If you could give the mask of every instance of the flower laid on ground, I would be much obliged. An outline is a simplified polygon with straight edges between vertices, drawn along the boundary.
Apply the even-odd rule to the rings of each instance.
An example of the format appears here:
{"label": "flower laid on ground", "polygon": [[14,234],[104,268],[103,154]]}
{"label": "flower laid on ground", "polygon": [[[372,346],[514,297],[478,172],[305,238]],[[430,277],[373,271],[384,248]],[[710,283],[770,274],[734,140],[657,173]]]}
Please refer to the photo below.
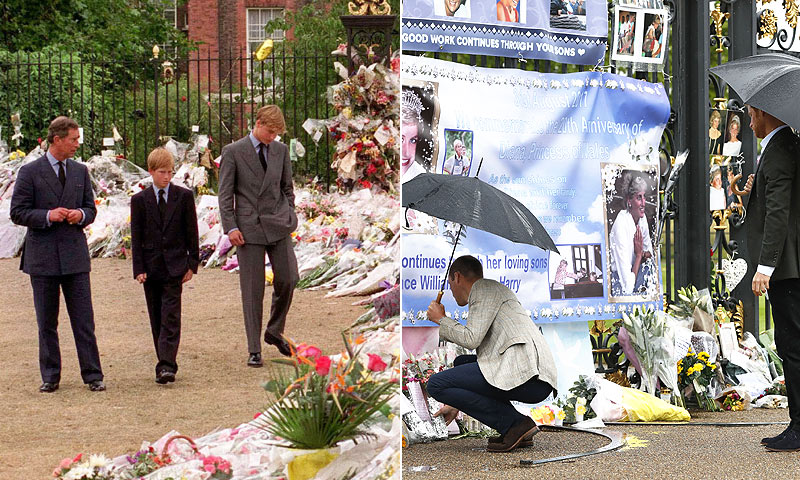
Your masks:
{"label": "flower laid on ground", "polygon": [[564,413],[566,422],[575,422],[578,416],[583,415],[583,419],[590,419],[596,417],[596,415],[589,405],[594,398],[597,392],[595,388],[589,388],[586,380],[586,376],[581,375],[569,390],[570,394],[566,399],[560,397],[555,401],[555,405],[559,407]]}
{"label": "flower laid on ground", "polygon": [[682,393],[688,386],[694,390],[696,399],[700,408],[710,411],[718,411],[719,409],[714,401],[709,394],[708,388],[712,378],[714,377],[717,366],[714,362],[710,362],[709,354],[703,351],[695,354],[690,347],[687,353],[677,364],[678,380]]}
{"label": "flower laid on ground", "polygon": [[270,407],[257,420],[259,427],[288,442],[292,448],[318,449],[331,447],[344,440],[355,439],[365,434],[370,417],[379,412],[389,415],[385,406],[396,390],[397,380],[394,376],[394,356],[387,365],[380,356],[374,354],[360,355],[363,339],[348,340],[343,334],[346,350],[334,357],[324,356],[318,348],[302,344],[292,347],[292,356],[288,359],[277,359],[273,362],[292,366],[292,374],[287,375],[285,371],[276,371],[273,379],[263,385],[272,400]]}
{"label": "flower laid on ground", "polygon": [[552,407],[548,406],[542,406],[530,409],[530,416],[537,424],[542,425],[553,425],[557,417],[557,413]]}
{"label": "flower laid on ground", "polygon": [[208,479],[210,480],[228,480],[232,478],[231,463],[221,457],[213,456],[206,456],[202,458],[203,466],[203,470],[212,474]]}
{"label": "flower laid on ground", "polygon": [[736,391],[732,391],[726,395],[722,402],[722,406],[723,410],[730,411],[740,411],[744,409],[744,403],[742,398]]}
{"label": "flower laid on ground", "polygon": [[131,465],[128,470],[129,475],[133,478],[137,478],[142,477],[164,466],[169,463],[169,459],[165,460],[163,459],[157,454],[152,446],[145,449],[138,451],[135,455],[126,457],[128,461]]}
{"label": "flower laid on ground", "polygon": [[115,480],[114,470],[109,459],[103,455],[91,455],[87,458],[83,458],[83,454],[79,454],[73,458],[65,458],[53,472],[53,477],[62,480]]}
{"label": "flower laid on ground", "polygon": [[407,391],[407,383],[419,382],[423,387],[432,375],[445,369],[445,365],[440,360],[437,354],[428,353],[418,357],[411,355],[403,362],[402,367],[403,391]]}
{"label": "flower laid on ground", "polygon": [[336,217],[340,215],[341,211],[333,202],[330,197],[319,195],[314,195],[311,199],[303,201],[296,205],[296,209],[308,220],[313,220],[320,216],[329,216]]}

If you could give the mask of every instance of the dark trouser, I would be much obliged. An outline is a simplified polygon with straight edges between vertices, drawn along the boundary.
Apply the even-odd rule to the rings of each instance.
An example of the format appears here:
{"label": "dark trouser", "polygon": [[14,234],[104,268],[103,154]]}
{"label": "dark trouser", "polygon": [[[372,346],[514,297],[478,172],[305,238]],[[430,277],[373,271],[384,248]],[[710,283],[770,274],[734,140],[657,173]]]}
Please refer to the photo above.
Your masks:
{"label": "dark trouser", "polygon": [[63,292],[77,351],[82,378],[85,384],[103,378],[94,328],[94,324],[89,272],[58,276],[44,276],[30,275],[39,334],[39,360],[42,382],[59,383],[61,378],[61,356],[57,329],[58,323],[60,290]]}
{"label": "dark trouser", "polygon": [[800,430],[800,279],[789,279],[770,282],[769,299],[772,309],[772,314],[775,331],[774,337],[778,354],[782,360],[786,387],[787,391],[790,420],[795,430]]}
{"label": "dark trouser", "polygon": [[162,371],[176,373],[178,368],[176,359],[180,341],[181,321],[181,310],[182,276],[170,277],[164,268],[153,274],[149,274],[144,284],[144,289],[154,344],[158,360],[155,370],[157,374]]}
{"label": "dark trouser", "polygon": [[438,401],[456,408],[470,416],[493,428],[501,434],[505,434],[514,424],[525,417],[514,408],[510,401],[514,400],[526,403],[537,403],[545,399],[553,391],[551,386],[535,377],[519,386],[507,391],[500,389],[489,384],[480,370],[475,355],[462,355],[455,359],[453,368],[432,375],[427,384],[427,392]]}
{"label": "dark trouser", "polygon": [[265,253],[269,258],[273,273],[273,291],[270,315],[266,330],[272,336],[280,338],[284,330],[285,322],[292,300],[295,286],[299,280],[297,263],[290,236],[269,245],[246,244],[237,248],[240,272],[240,285],[249,353],[261,353],[264,290],[265,286]]}

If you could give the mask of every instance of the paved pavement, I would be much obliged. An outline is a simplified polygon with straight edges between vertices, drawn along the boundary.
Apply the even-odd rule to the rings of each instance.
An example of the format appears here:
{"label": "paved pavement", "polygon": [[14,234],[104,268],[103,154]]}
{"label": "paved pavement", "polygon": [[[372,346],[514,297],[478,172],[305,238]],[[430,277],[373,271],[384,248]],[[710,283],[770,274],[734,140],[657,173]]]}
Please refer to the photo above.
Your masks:
{"label": "paved pavement", "polygon": [[[789,422],[787,409],[776,410],[754,409],[741,412],[693,412],[690,424],[628,425],[610,425],[605,429],[624,433],[627,445],[619,450],[570,460],[527,467],[520,466],[520,460],[535,460],[594,450],[610,443],[605,438],[581,432],[559,430],[543,431],[534,437],[534,446],[505,453],[486,453],[485,439],[469,438],[413,445],[403,450],[403,480],[424,480],[523,479],[534,478],[557,479],[680,479],[697,478],[720,479],[800,479],[800,452],[790,453],[767,452],[759,443],[762,437],[776,435],[787,425],[732,425],[736,423]],[[726,423],[726,426],[699,425],[710,422]]]}

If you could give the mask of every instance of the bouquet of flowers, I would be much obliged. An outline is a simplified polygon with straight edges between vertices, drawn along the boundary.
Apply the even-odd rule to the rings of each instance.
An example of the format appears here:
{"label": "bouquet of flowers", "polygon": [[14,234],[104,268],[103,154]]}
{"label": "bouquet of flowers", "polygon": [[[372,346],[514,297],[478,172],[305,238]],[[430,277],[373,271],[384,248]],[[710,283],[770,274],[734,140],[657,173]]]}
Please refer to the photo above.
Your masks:
{"label": "bouquet of flowers", "polygon": [[170,459],[163,459],[156,453],[154,448],[152,446],[139,451],[132,456],[127,456],[126,460],[130,463],[130,467],[126,470],[123,478],[138,479],[168,464]]}
{"label": "bouquet of flowers", "polygon": [[320,131],[323,126],[337,143],[332,166],[338,170],[337,184],[341,187],[351,188],[356,185],[366,188],[377,187],[383,190],[393,192],[398,178],[399,150],[398,134],[399,122],[398,94],[399,90],[399,64],[392,61],[390,69],[379,63],[368,66],[362,65],[354,75],[348,76],[347,70],[337,62],[335,66],[344,81],[329,88],[328,99],[338,113],[335,117],[322,121],[310,119],[303,125],[316,141],[321,137]]}
{"label": "bouquet of flowers", "polygon": [[443,371],[445,368],[445,363],[440,360],[438,353],[427,353],[422,356],[418,357],[411,355],[403,362],[402,367],[403,392],[408,390],[407,383],[419,382],[423,387],[433,374]]}
{"label": "bouquet of flowers", "polygon": [[278,359],[272,361],[292,366],[291,374],[276,372],[275,379],[265,383],[264,387],[272,399],[271,405],[258,419],[258,426],[271,434],[287,441],[293,448],[320,449],[334,446],[341,441],[364,436],[366,422],[378,411],[388,416],[390,412],[386,404],[395,393],[397,382],[393,368],[396,358],[392,357],[387,364],[379,354],[369,354],[363,359],[359,352],[365,339],[360,337],[351,342],[345,337],[345,351],[334,357],[326,356],[316,347],[302,343],[292,347],[292,356],[288,359]]}
{"label": "bouquet of flowers", "polygon": [[719,409],[714,401],[709,394],[708,389],[711,380],[714,376],[717,367],[715,363],[709,361],[709,354],[704,351],[695,354],[690,347],[687,353],[677,364],[678,380],[682,391],[690,387],[694,390],[697,402],[700,408],[710,411],[718,411]]}
{"label": "bouquet of flowers", "polygon": [[742,398],[736,391],[732,391],[726,395],[722,401],[722,409],[726,411],[739,411],[744,409],[744,403]]}
{"label": "bouquet of flowers", "polygon": [[59,465],[53,472],[54,479],[69,480],[115,480],[114,468],[111,465],[111,461],[103,455],[91,455],[86,459],[83,458],[83,454],[78,454],[75,458],[64,458]]}
{"label": "bouquet of flowers", "polygon": [[570,394],[566,399],[560,397],[555,401],[555,405],[559,407],[565,416],[565,421],[570,422],[582,421],[584,419],[590,419],[597,416],[589,405],[597,393],[596,388],[590,388],[586,380],[586,376],[582,375],[579,378],[569,390]]}
{"label": "bouquet of flowers", "polygon": [[329,216],[336,217],[340,215],[341,213],[340,209],[335,205],[330,196],[320,196],[314,195],[311,199],[302,201],[296,206],[298,211],[301,213],[306,220],[312,220],[320,216]]}

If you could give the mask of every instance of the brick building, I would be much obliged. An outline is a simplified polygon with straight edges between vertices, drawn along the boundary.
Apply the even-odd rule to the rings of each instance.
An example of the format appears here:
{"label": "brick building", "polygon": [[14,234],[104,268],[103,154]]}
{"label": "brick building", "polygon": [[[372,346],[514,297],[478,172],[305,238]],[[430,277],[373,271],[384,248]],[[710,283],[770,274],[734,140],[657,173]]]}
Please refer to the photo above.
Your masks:
{"label": "brick building", "polygon": [[[236,59],[250,58],[252,54],[267,37],[263,27],[271,20],[284,17],[286,10],[294,10],[297,5],[302,5],[303,0],[188,0],[182,4],[177,0],[166,0],[165,16],[180,30],[185,32],[189,39],[199,43],[199,55],[201,59],[220,59],[221,62],[213,61],[201,67],[199,72],[202,79],[209,79],[213,89],[220,84],[219,79],[229,76],[235,79],[245,72],[239,72],[240,65],[247,65],[244,61],[237,62]],[[271,34],[271,39],[279,41],[285,38],[285,31],[276,31]],[[220,67],[224,70],[220,76]]]}

